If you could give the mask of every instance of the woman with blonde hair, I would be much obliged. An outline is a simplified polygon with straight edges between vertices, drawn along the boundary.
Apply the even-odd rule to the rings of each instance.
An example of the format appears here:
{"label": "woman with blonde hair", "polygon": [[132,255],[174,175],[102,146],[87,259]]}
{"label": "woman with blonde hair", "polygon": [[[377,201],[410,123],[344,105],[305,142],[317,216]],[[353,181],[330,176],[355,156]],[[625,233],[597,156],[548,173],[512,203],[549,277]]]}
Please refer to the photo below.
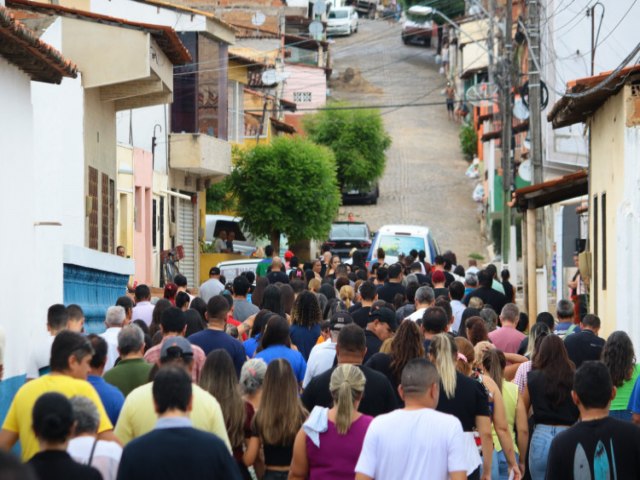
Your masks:
{"label": "woman with blonde hair", "polygon": [[366,379],[360,368],[348,363],[337,367],[332,373],[329,387],[333,400],[333,407],[329,409],[318,406],[314,408],[309,417],[297,434],[294,445],[293,459],[289,479],[294,480],[312,478],[316,480],[332,480],[353,479],[355,468],[367,430],[373,418],[358,412],[358,407],[364,390]]}
{"label": "woman with blonde hair", "polygon": [[[481,383],[464,375],[456,370],[456,363],[458,351],[456,344],[449,334],[443,333],[434,336],[430,345],[429,357],[436,367],[441,378],[439,401],[436,410],[456,416],[461,422],[465,436],[465,444],[460,446],[467,460],[467,474],[469,479],[480,479],[480,466],[487,476],[492,469],[493,441],[491,431],[491,415],[488,396],[485,389]],[[514,471],[514,478],[519,479],[520,473],[515,459],[515,455],[511,455],[509,467]],[[482,457],[480,457],[474,436],[474,431],[478,432],[481,441]],[[494,404],[501,404],[502,400],[499,396],[493,398]],[[506,423],[500,422],[501,430]],[[510,451],[513,452],[513,444]]]}
{"label": "woman with blonde hair", "polygon": [[307,412],[301,404],[298,394],[298,384],[290,365],[285,359],[275,359],[269,363],[264,380],[263,389],[260,406],[255,414],[251,427],[251,433],[246,450],[243,457],[244,464],[248,467],[253,465],[258,458],[261,446],[264,452],[265,474],[262,480],[283,480],[287,479],[293,453],[293,444],[298,431],[307,417]]}
{"label": "woman with blonde hair", "polygon": [[354,289],[349,285],[345,285],[340,288],[339,293],[339,297],[341,302],[341,306],[343,310],[348,311],[352,307],[355,295]]}

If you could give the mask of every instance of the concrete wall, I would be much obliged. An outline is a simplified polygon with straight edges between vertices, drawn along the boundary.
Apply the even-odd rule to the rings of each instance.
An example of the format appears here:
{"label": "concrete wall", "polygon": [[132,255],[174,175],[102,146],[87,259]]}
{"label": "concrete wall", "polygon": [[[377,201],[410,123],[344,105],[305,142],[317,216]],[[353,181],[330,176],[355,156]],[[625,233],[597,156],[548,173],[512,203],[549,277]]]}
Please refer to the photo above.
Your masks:
{"label": "concrete wall", "polygon": [[[3,93],[3,107],[0,111],[0,124],[4,125],[0,132],[0,167],[4,173],[0,177],[0,223],[3,233],[0,237],[0,250],[4,253],[5,275],[0,276],[0,288],[6,292],[11,292],[12,302],[15,306],[10,315],[0,315],[0,324],[6,335],[6,349],[4,353],[4,378],[11,378],[25,371],[29,340],[38,325],[44,326],[46,317],[40,309],[39,299],[31,294],[34,279],[38,276],[38,266],[34,253],[38,231],[47,228],[59,233],[60,227],[38,227],[34,225],[37,219],[33,186],[36,175],[33,141],[34,137],[34,121],[31,106],[30,78],[15,66],[0,57],[0,89]],[[24,287],[16,288],[16,284]]]}
{"label": "concrete wall", "polygon": [[152,221],[152,205],[153,173],[151,153],[135,147],[133,151],[134,171],[134,196],[135,206],[134,229],[134,258],[136,262],[135,278],[139,283],[152,284]]}
{"label": "concrete wall", "polygon": [[[285,74],[289,74],[289,76],[285,81],[283,91],[283,99],[297,103],[298,108],[305,109],[313,109],[323,107],[326,103],[326,96],[327,90],[326,75],[324,69],[320,68],[286,63],[284,69]],[[311,92],[311,102],[298,102],[294,100],[296,92]],[[310,113],[307,111],[301,111],[301,114]]]}
{"label": "concrete wall", "polygon": [[[549,106],[553,105],[565,90],[567,81],[591,76],[591,17],[586,15],[587,8],[595,3],[588,0],[576,0],[569,3],[562,0],[544,0],[549,17],[548,22],[542,21],[543,79],[549,86]],[[638,41],[637,23],[636,19],[640,17],[640,3],[634,4],[630,1],[605,2],[606,12],[603,18],[595,58],[595,74],[615,69]],[[552,131],[551,125],[544,121],[543,132],[543,144],[546,167],[548,171],[553,167],[566,169],[571,168],[587,166],[588,141],[582,123]],[[602,11],[600,7],[595,8],[595,29],[597,33]],[[550,171],[548,176],[555,176],[558,172]]]}
{"label": "concrete wall", "polygon": [[[619,221],[616,214],[626,195],[623,187],[626,175],[633,175],[633,171],[628,171],[625,157],[624,90],[609,98],[596,113],[590,122],[592,131],[590,180],[589,220],[590,224],[589,249],[592,253],[592,269],[590,310],[600,316],[603,324],[603,336],[607,335],[618,328],[617,304],[616,295],[618,291],[624,296],[630,285],[616,285],[616,270],[624,267],[629,259],[618,255],[616,235]],[[602,197],[606,193],[606,222],[603,224]],[[593,221],[597,211],[597,224]],[[635,167],[637,172],[637,158],[635,158]],[[602,246],[606,240],[606,251]]]}

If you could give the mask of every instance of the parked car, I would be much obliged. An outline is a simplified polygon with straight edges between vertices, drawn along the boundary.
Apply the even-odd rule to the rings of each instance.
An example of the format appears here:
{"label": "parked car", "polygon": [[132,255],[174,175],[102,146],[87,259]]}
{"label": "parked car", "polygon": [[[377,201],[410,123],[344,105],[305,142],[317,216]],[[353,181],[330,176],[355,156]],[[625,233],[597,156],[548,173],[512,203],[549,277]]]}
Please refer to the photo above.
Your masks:
{"label": "parked car", "polygon": [[347,186],[342,189],[342,204],[377,204],[379,196],[379,184],[376,182],[371,185],[368,189],[362,189],[352,188]]}
{"label": "parked car", "polygon": [[380,4],[380,0],[347,0],[347,5],[353,5],[359,13],[361,17],[365,17],[371,19],[376,19],[378,9]]}
{"label": "parked car", "polygon": [[408,9],[406,15],[406,20],[403,22],[401,35],[402,39],[405,44],[414,43],[418,43],[430,48],[433,29],[433,19],[432,21],[433,9],[430,7],[417,5]]}
{"label": "parked car", "polygon": [[323,247],[329,248],[334,255],[338,255],[342,259],[347,259],[352,248],[356,248],[365,256],[368,254],[371,243],[371,236],[369,228],[365,222],[359,222],[340,221],[332,223],[329,239],[323,243]]}
{"label": "parked car", "polygon": [[335,7],[330,10],[327,17],[327,35],[350,35],[358,31],[358,14],[353,6],[348,6],[344,7]]}
{"label": "parked car", "polygon": [[233,260],[220,262],[216,265],[220,270],[221,274],[229,281],[231,281],[242,273],[246,271],[256,272],[257,266],[263,259],[261,258],[254,258],[246,260]]}
{"label": "parked car", "polygon": [[385,260],[388,265],[397,262],[400,255],[408,255],[411,250],[421,251],[425,251],[425,261],[432,263],[440,251],[439,246],[433,237],[428,227],[411,225],[385,225],[380,228],[374,237],[366,259],[368,265],[376,256],[376,252],[379,247],[383,248],[385,252]]}

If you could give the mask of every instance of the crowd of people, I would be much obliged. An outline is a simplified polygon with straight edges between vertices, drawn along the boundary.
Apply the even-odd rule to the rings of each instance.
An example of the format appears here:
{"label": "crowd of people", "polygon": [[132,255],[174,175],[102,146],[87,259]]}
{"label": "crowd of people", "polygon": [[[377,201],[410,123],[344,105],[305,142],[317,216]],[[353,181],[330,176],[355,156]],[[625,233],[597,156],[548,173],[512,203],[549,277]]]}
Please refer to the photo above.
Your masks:
{"label": "crowd of people", "polygon": [[[348,263],[326,251],[320,259],[302,264],[290,251],[282,260],[269,248],[257,270],[226,280],[218,268],[210,268],[210,278],[197,289],[190,289],[184,276],[177,275],[169,295],[152,299],[149,286],[138,285],[132,298],[125,295],[106,310],[104,334],[83,334],[84,314],[78,305],[52,305],[47,312],[48,338],[30,347],[26,383],[16,392],[0,433],[0,478],[33,480],[78,479],[126,480],[139,478],[306,479],[542,479],[640,478],[640,371],[629,335],[621,331],[599,338],[600,320],[596,315],[579,314],[570,300],[559,300],[554,316],[547,311],[530,320],[517,306],[507,270],[500,274],[492,263],[480,269],[472,259],[465,269],[450,251],[428,263],[424,252],[411,252],[389,266],[383,250],[367,265],[356,250]],[[21,461],[7,453],[19,441]]]}

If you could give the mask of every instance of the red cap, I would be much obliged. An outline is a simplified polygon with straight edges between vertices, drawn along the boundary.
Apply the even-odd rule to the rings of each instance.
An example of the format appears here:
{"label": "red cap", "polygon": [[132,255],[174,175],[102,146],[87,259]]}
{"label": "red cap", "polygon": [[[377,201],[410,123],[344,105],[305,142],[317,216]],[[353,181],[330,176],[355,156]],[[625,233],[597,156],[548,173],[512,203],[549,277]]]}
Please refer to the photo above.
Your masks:
{"label": "red cap", "polygon": [[285,260],[288,261],[294,256],[294,254],[291,250],[287,250],[284,255]]}

